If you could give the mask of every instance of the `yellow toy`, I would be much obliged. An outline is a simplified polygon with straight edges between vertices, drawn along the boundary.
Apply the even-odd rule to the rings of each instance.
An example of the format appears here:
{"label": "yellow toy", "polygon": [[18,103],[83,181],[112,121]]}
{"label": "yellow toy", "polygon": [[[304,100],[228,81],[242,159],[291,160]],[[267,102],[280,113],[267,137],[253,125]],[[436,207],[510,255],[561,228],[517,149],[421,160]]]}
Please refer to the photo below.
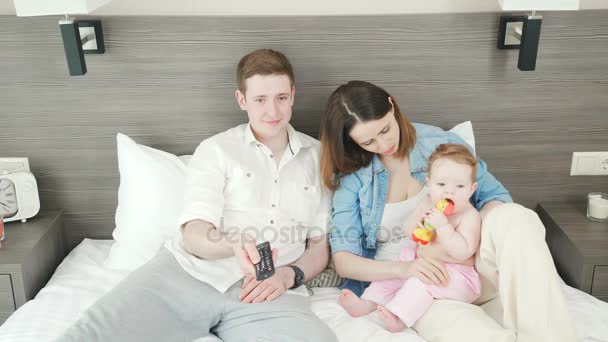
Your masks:
{"label": "yellow toy", "polygon": [[[425,221],[423,227],[417,227],[412,233],[412,240],[423,245],[427,244],[433,239],[434,235],[435,228],[429,223]],[[454,204],[452,200],[446,199],[438,201],[436,206],[444,215],[449,216],[453,214],[454,210]]]}

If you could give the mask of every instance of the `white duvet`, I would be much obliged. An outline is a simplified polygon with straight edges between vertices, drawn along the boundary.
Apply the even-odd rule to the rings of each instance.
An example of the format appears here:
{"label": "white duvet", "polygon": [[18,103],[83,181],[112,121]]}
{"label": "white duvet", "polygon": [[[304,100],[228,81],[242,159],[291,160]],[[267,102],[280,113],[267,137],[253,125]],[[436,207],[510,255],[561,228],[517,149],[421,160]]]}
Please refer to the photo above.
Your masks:
{"label": "white duvet", "polygon": [[[29,301],[13,314],[0,328],[0,341],[7,342],[53,341],[68,327],[94,302],[128,274],[125,272],[110,270],[102,266],[114,241],[86,239],[69,254],[58,268],[46,287],[41,290],[34,300]],[[352,319],[337,305],[338,288],[314,288],[312,310],[334,330],[340,341],[381,341],[420,342],[424,340],[411,330],[396,334],[389,333],[381,327],[377,318],[373,316]],[[564,285],[564,290],[581,341],[589,342],[608,341],[608,304],[598,300],[580,291]],[[200,338],[195,342],[219,341],[219,338]]]}

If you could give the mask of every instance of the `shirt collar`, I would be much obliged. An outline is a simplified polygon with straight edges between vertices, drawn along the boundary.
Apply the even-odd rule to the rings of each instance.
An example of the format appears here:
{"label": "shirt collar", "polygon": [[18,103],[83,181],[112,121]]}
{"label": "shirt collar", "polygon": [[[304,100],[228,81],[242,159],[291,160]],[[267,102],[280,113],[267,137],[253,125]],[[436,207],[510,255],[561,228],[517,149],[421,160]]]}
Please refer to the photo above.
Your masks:
{"label": "shirt collar", "polygon": [[378,155],[376,154],[375,153],[372,159],[372,169],[373,173],[378,173],[386,170]]}
{"label": "shirt collar", "polygon": [[424,172],[428,171],[428,156],[425,157],[423,150],[422,145],[424,145],[423,137],[417,136],[417,141],[412,149],[409,154],[410,168],[411,173],[420,172]]}
{"label": "shirt collar", "polygon": [[424,172],[428,171],[429,154],[425,156],[423,149],[424,146],[429,144],[426,140],[421,131],[418,129],[417,124],[414,124],[414,129],[416,129],[416,143],[410,152],[409,156],[410,160],[410,172]]}
{"label": "shirt collar", "polygon": [[[409,153],[410,163],[410,171],[413,172],[427,171],[427,162],[426,164],[421,156],[419,151],[413,151]],[[379,172],[385,171],[385,167],[376,154],[372,160],[372,171],[376,173]]]}
{"label": "shirt collar", "polygon": [[[424,172],[428,172],[428,158],[424,158],[423,153],[421,148],[420,148],[417,143],[408,155],[410,166],[410,173]],[[374,154],[372,161],[372,173],[378,173],[386,170],[378,155]]]}
{"label": "shirt collar", "polygon": [[248,144],[252,143],[254,142],[258,144],[260,143],[255,137],[252,130],[251,125],[252,124],[248,123],[245,130],[245,143]]}
{"label": "shirt collar", "polygon": [[[288,149],[295,155],[302,148],[306,148],[312,146],[311,142],[305,139],[301,139],[299,133],[289,124],[287,125],[288,143]],[[250,122],[246,127],[245,134],[245,143],[248,144],[254,143],[259,144],[263,144],[255,138]]]}

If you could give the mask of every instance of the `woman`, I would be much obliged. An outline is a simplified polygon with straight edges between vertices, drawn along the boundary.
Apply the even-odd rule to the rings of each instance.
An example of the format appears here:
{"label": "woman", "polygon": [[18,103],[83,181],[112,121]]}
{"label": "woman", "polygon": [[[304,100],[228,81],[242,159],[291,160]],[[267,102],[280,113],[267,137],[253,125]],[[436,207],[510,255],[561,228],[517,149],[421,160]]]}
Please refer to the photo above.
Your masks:
{"label": "woman", "polygon": [[[416,277],[424,282],[437,285],[445,284],[448,280],[443,257],[432,243],[419,249],[417,258],[409,262],[395,261],[398,256],[393,253],[409,240],[400,234],[400,226],[424,194],[428,158],[438,145],[444,143],[466,143],[457,136],[436,127],[411,123],[402,114],[396,101],[383,89],[368,82],[352,81],[339,87],[330,97],[321,122],[321,173],[326,186],[334,190],[332,228],[330,239],[336,271],[345,279],[341,301],[353,295],[359,296],[371,281]],[[478,188],[470,199],[483,217],[482,238],[475,262],[482,279],[482,295],[476,303],[497,314],[502,327],[477,306],[453,301],[436,301],[414,327],[424,339],[436,341],[514,341],[517,335],[517,341],[575,341],[576,337],[566,309],[556,271],[544,239],[544,227],[534,212],[513,203],[508,191],[488,172],[485,162],[479,160],[477,175]]]}

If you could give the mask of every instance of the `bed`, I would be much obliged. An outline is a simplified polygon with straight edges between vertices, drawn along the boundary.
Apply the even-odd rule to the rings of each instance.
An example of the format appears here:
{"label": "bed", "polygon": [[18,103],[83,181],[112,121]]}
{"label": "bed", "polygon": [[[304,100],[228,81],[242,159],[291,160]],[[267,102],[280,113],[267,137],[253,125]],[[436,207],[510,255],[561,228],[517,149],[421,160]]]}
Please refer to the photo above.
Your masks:
{"label": "bed", "polygon": [[[0,341],[7,342],[53,341],[78,318],[83,311],[126,276],[130,272],[111,269],[104,265],[114,240],[101,240],[85,239],[68,255],[57,269],[47,285],[41,290],[35,298],[18,309],[0,328]],[[354,319],[341,309],[336,301],[339,293],[338,288],[313,288],[314,294],[312,298],[312,307],[314,312],[335,331],[340,341],[393,341],[424,342],[412,329],[395,335],[390,333],[381,328],[378,318],[372,316]],[[608,304],[564,284],[563,288],[581,341],[589,342],[608,341]],[[197,338],[196,342],[220,341],[214,337]]]}
{"label": "bed", "polygon": [[[66,329],[77,320],[80,314],[133,270],[152,258],[167,239],[171,239],[178,232],[175,223],[180,212],[183,195],[185,172],[190,156],[179,156],[138,144],[127,136],[117,134],[117,151],[119,163],[120,183],[113,236],[114,240],[103,240],[85,239],[65,258],[48,283],[35,298],[18,309],[0,328],[0,341],[7,342],[53,341]],[[334,330],[340,341],[393,341],[424,342],[412,329],[396,334],[387,332],[374,314],[356,319],[350,317],[337,303],[338,288],[313,288],[312,310]],[[563,288],[581,341],[608,341],[608,304],[564,284]],[[475,146],[474,136],[470,122],[465,122],[451,129],[470,145]],[[219,341],[213,337],[199,338],[196,342]],[[159,203],[163,206],[161,211],[158,207]],[[166,203],[174,203],[171,208]],[[149,184],[158,185],[152,188]]]}

